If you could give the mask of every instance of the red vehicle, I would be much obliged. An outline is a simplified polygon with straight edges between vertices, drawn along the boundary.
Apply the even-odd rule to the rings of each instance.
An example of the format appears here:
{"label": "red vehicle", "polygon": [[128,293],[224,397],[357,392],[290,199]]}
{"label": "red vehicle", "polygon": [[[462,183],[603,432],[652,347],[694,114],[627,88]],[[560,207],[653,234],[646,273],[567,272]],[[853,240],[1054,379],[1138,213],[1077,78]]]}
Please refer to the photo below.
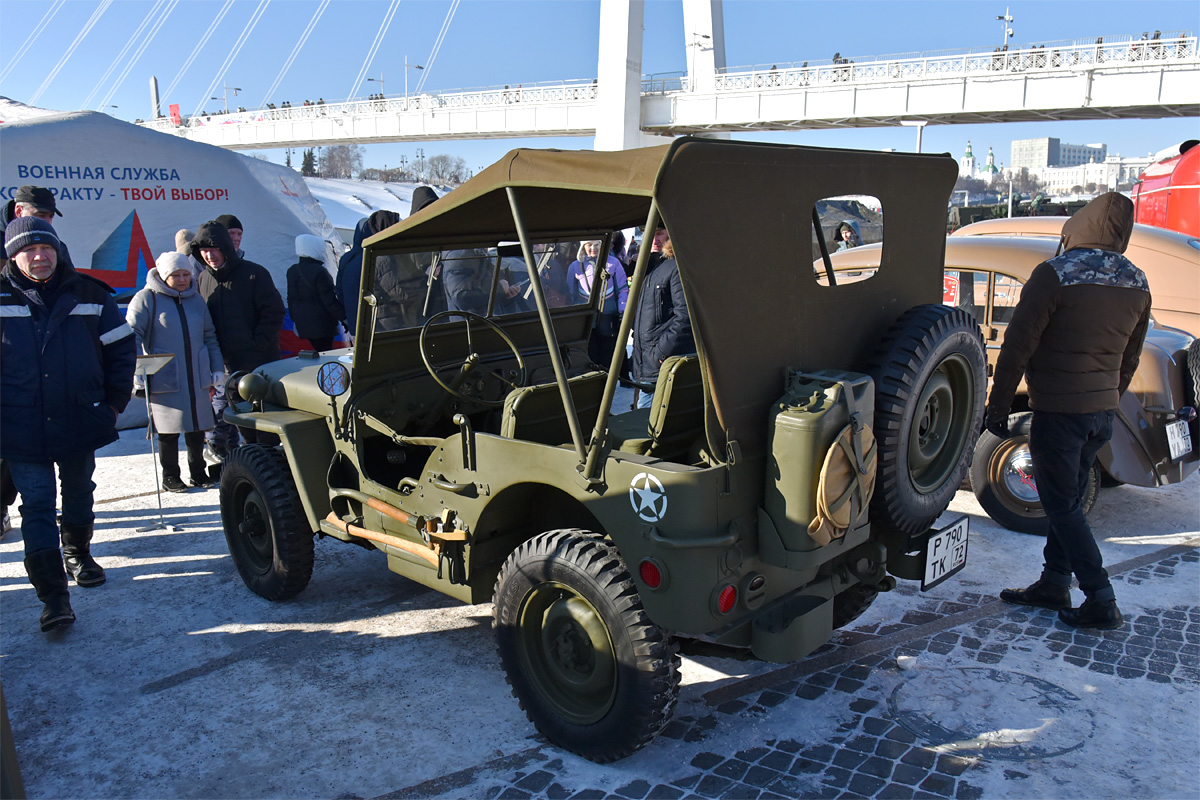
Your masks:
{"label": "red vehicle", "polygon": [[1131,195],[1135,205],[1135,222],[1173,230],[1200,237],[1200,149],[1198,140],[1189,140],[1162,153],[1164,157],[1148,167],[1134,186]]}

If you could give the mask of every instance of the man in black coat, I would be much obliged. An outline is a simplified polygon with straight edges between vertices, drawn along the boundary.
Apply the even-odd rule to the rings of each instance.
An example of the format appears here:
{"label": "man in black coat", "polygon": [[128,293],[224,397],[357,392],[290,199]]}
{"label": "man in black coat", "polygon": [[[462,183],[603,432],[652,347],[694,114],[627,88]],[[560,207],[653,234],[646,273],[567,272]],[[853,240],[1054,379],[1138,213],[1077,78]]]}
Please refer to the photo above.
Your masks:
{"label": "man in black coat", "polygon": [[[1124,623],[1101,554],[1082,510],[1082,498],[1096,454],[1112,436],[1115,411],[1135,372],[1151,316],[1151,297],[1146,275],[1124,256],[1134,225],[1133,202],[1112,191],[1096,198],[1063,225],[1063,253],[1037,266],[1023,288],[998,357],[985,419],[987,429],[1001,438],[1008,438],[1008,420],[1018,383],[1025,377],[1032,413],[1029,447],[1038,494],[1050,524],[1041,577],[1025,589],[1004,589],[999,596],[1008,603],[1058,609],[1061,621],[1073,627],[1113,629]],[[1071,608],[1070,587],[1073,572],[1086,598],[1081,607]]]}
{"label": "man in black coat", "polygon": [[[191,255],[206,267],[197,278],[198,289],[210,310],[227,372],[248,371],[280,358],[279,336],[285,313],[283,300],[269,272],[261,265],[240,258],[225,227],[220,222],[210,221],[200,226],[191,245]],[[209,442],[215,454],[223,457],[237,442],[237,430],[223,424],[223,411],[228,406],[222,384],[213,399],[213,405],[218,421],[216,429],[209,434]],[[247,442],[260,441],[254,431],[247,429],[244,433]]]}
{"label": "man in black coat", "polygon": [[308,233],[296,237],[295,244],[298,261],[288,269],[287,278],[289,311],[298,336],[307,340],[318,352],[332,349],[337,333],[338,322],[344,318],[344,310],[336,295],[333,279],[325,265],[325,242],[319,237]]}
{"label": "man in black coat", "polygon": [[631,376],[634,383],[642,385],[637,403],[639,408],[649,408],[653,397],[653,390],[663,361],[670,356],[696,353],[696,349],[687,306],[673,250],[666,229],[660,225],[653,238],[646,276],[642,284],[633,330],[633,350],[631,362]]}

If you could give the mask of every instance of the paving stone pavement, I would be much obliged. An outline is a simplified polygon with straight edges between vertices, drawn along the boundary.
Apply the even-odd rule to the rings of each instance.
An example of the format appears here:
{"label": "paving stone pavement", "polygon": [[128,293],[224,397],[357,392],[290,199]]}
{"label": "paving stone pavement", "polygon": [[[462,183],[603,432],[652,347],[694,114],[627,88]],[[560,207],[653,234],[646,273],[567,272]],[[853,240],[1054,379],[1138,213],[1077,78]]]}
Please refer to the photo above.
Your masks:
{"label": "paving stone pavement", "polygon": [[[571,759],[544,740],[523,754],[393,793],[386,797],[480,797],[489,800],[519,800],[544,797],[553,800],[629,800],[685,798],[767,800],[771,798],[981,798],[985,790],[973,775],[989,762],[1007,761],[1003,779],[1018,782],[1029,776],[1021,761],[1056,756],[1082,747],[1097,723],[1090,712],[1077,708],[1081,698],[1036,676],[995,668],[1012,652],[1034,671],[1047,662],[1125,681],[1149,681],[1194,692],[1200,688],[1200,606],[1193,604],[1143,609],[1115,631],[1085,631],[1066,628],[1052,611],[1010,606],[969,591],[951,599],[921,598],[899,621],[871,622],[842,633],[804,661],[736,686],[713,690],[671,721],[660,737],[696,747],[689,763],[673,770],[631,769],[642,774],[616,786],[581,786],[568,776]],[[1070,723],[1040,741],[1051,741],[1051,752],[1032,742],[1008,742],[1003,749],[963,740],[971,731],[944,728],[918,706],[905,705],[899,656],[909,656],[974,688],[998,686],[1002,701],[1009,688],[1044,705],[1058,706]],[[762,722],[765,730],[786,729],[780,708],[795,699],[810,703],[831,702],[845,708],[834,730],[807,736],[773,736],[731,754],[706,745],[719,740],[723,732]],[[1200,555],[1195,548],[1175,547],[1160,558],[1113,577],[1117,589],[1175,577],[1181,570],[1195,584]],[[917,595],[915,588],[902,584],[897,593]],[[647,778],[651,774],[670,774],[664,781]]]}

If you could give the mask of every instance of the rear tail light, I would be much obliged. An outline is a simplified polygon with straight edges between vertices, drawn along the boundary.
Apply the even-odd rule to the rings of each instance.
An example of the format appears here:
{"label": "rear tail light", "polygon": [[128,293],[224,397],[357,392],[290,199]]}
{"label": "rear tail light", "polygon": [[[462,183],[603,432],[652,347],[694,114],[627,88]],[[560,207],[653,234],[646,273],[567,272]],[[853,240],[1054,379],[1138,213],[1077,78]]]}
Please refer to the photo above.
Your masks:
{"label": "rear tail light", "polygon": [[639,566],[639,575],[644,584],[651,589],[658,589],[662,584],[663,575],[658,565],[650,559],[646,559],[641,562]]}
{"label": "rear tail light", "polygon": [[735,587],[730,584],[721,589],[717,599],[717,607],[720,614],[728,614],[735,606],[737,599],[737,591]]}

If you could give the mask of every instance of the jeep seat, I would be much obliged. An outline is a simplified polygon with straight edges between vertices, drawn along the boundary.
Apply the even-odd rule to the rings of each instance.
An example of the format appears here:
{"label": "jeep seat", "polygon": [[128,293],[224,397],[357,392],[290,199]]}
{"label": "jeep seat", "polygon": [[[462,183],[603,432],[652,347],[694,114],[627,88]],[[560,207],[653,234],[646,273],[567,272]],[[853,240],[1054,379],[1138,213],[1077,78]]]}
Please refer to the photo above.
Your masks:
{"label": "jeep seat", "polygon": [[[500,432],[503,437],[557,446],[572,443],[570,429],[558,384],[553,382],[518,388],[510,392],[504,402]],[[586,440],[592,432],[601,402],[607,374],[596,371],[569,378],[568,383],[579,420],[582,437]]]}
{"label": "jeep seat", "polygon": [[704,391],[698,356],[669,356],[664,362],[659,372],[650,409],[639,409],[612,417],[609,425],[614,450],[668,459],[685,456],[696,439],[702,435],[704,427]]}

